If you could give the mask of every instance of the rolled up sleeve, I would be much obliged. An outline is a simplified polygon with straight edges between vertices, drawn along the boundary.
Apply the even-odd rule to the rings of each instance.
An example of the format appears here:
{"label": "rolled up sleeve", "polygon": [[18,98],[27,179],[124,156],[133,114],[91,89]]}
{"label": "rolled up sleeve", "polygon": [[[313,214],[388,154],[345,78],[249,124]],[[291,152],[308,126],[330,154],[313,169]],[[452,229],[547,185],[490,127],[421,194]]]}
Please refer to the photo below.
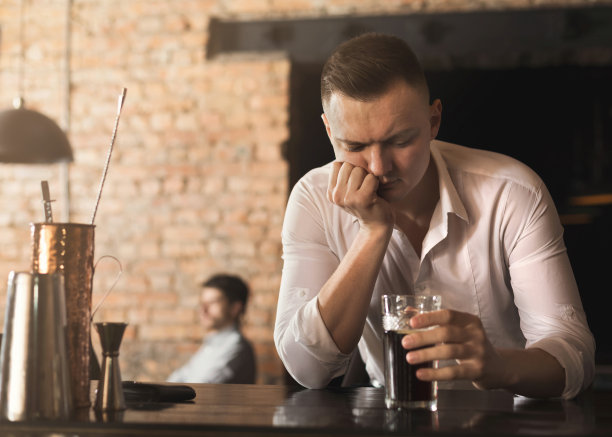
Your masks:
{"label": "rolled up sleeve", "polygon": [[319,313],[317,298],[319,291],[335,270],[339,263],[338,257],[331,251],[326,241],[321,215],[316,207],[316,201],[299,183],[291,194],[285,216],[282,238],[283,242],[283,269],[275,324],[274,339],[278,353],[288,372],[297,382],[308,388],[323,388],[335,377],[342,375],[345,371],[350,355],[341,353],[329,333]]}
{"label": "rolled up sleeve", "polygon": [[542,349],[556,358],[565,371],[565,387],[561,397],[568,399],[573,398],[590,385],[594,377],[595,365],[595,341],[589,329],[577,286],[563,240],[563,229],[561,225],[552,200],[546,188],[542,186],[539,192],[530,194],[529,199],[524,198],[522,208],[529,204],[530,215],[519,225],[521,229],[509,253],[510,273],[515,302],[521,319],[521,329],[526,339],[526,347]]}

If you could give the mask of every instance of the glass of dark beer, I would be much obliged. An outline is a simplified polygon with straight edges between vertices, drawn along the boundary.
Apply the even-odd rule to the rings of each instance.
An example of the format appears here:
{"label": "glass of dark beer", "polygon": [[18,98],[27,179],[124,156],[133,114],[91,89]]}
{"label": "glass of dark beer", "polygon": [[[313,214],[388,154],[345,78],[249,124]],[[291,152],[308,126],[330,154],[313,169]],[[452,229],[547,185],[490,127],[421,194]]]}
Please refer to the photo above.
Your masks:
{"label": "glass of dark beer", "polygon": [[420,368],[437,366],[437,362],[429,362],[416,365],[412,365],[406,361],[407,350],[402,347],[401,340],[405,335],[417,331],[410,327],[410,318],[419,313],[439,310],[441,306],[441,295],[382,295],[382,312],[384,335],[385,396],[385,403],[388,408],[425,408],[433,411],[437,410],[437,382],[422,381],[416,378],[416,372]]}

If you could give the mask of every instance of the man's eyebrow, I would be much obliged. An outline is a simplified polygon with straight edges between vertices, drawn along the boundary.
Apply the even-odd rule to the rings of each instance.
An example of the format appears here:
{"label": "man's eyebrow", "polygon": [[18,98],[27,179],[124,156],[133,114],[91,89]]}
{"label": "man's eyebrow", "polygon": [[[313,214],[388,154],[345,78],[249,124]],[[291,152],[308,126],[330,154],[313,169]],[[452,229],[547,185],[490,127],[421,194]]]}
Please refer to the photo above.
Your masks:
{"label": "man's eyebrow", "polygon": [[399,139],[405,139],[413,136],[418,134],[419,132],[419,128],[413,127],[415,128],[409,128],[401,131],[381,141],[383,143],[391,143]]}
{"label": "man's eyebrow", "polygon": [[[401,138],[410,136],[418,134],[420,128],[409,128],[396,133],[387,138],[380,141],[381,143],[386,144],[391,143]],[[354,146],[366,146],[376,141],[367,142],[367,143],[336,137],[336,140],[343,143]]]}
{"label": "man's eyebrow", "polygon": [[336,140],[343,143],[354,146],[366,146],[371,143],[366,143],[350,140],[342,138],[336,137]]}

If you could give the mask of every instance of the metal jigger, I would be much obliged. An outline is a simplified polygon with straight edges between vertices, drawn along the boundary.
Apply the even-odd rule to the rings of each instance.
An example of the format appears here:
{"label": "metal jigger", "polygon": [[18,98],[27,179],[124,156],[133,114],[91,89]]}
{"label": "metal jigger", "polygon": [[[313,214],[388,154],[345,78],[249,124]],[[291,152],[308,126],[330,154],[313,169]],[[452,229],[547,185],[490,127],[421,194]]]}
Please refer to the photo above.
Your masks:
{"label": "metal jigger", "polygon": [[95,327],[99,334],[103,357],[102,372],[97,391],[95,400],[94,409],[100,411],[120,411],[126,409],[118,358],[120,345],[127,323],[114,323],[107,322],[103,323],[95,323]]}

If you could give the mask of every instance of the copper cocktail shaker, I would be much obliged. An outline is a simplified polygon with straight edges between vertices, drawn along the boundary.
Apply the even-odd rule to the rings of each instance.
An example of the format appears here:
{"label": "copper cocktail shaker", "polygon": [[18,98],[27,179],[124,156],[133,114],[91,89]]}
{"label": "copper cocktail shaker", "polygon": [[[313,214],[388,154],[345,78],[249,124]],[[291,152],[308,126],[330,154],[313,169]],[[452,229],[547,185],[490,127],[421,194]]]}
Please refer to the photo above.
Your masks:
{"label": "copper cocktail shaker", "polygon": [[89,407],[91,403],[90,398],[90,374],[89,370],[91,349],[90,328],[94,266],[94,233],[95,225],[74,223],[31,223],[32,258],[32,272],[47,274],[62,272],[64,276],[66,295],[67,334],[71,386],[75,407]]}

